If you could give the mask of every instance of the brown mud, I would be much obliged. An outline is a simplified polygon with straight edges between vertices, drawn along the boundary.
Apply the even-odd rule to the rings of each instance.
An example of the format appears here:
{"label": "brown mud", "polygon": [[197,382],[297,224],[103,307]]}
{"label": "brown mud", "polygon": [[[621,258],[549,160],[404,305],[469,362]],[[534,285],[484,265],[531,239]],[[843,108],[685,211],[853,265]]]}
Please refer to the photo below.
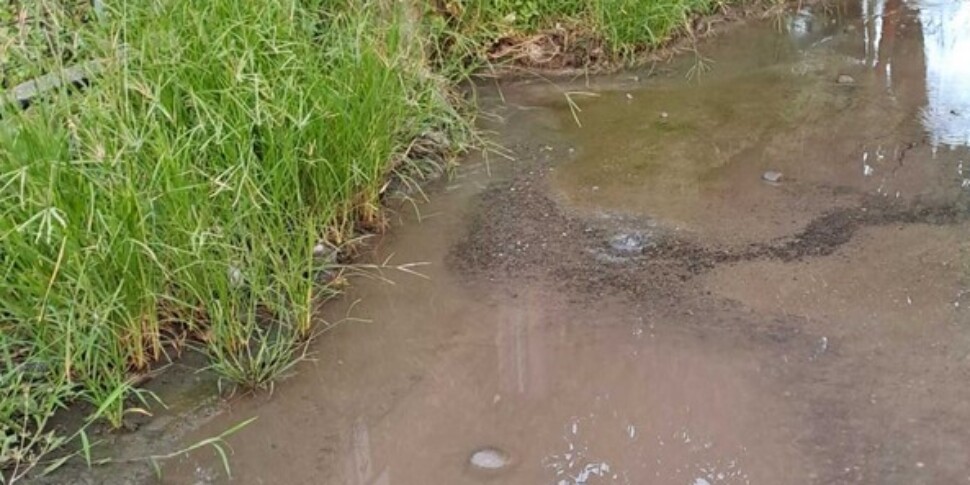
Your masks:
{"label": "brown mud", "polygon": [[963,200],[946,205],[901,204],[887,201],[881,197],[868,198],[860,207],[838,209],[817,217],[798,233],[766,242],[757,242],[735,247],[711,246],[668,233],[650,221],[637,221],[627,216],[613,216],[603,220],[570,217],[544,191],[543,168],[532,165],[508,183],[497,184],[483,193],[480,208],[470,225],[469,234],[451,251],[451,264],[466,271],[500,272],[500,277],[521,278],[536,274],[551,276],[557,281],[581,285],[583,291],[627,291],[638,297],[670,297],[664,290],[682,284],[695,275],[714,269],[718,265],[773,258],[785,262],[832,255],[865,227],[913,224],[954,225],[970,220],[970,215]]}
{"label": "brown mud", "polygon": [[[431,202],[399,213],[393,229],[370,248],[376,278],[357,278],[348,294],[322,309],[321,318],[331,323],[295,376],[280,383],[273,394],[229,399],[214,418],[189,418],[179,446],[189,446],[254,416],[259,419],[229,439],[231,478],[210,448],[164,462],[158,479],[129,467],[101,467],[75,475],[78,483],[534,484],[959,484],[970,479],[970,185],[964,165],[970,163],[966,50],[970,48],[970,11],[966,2],[904,3],[893,0],[860,0],[836,10],[800,10],[775,23],[752,24],[701,46],[704,58],[679,58],[648,70],[574,80],[511,80],[480,89],[481,102],[498,116],[485,123],[516,160],[472,156],[452,178],[431,188]],[[123,458],[141,456],[151,443],[130,441],[112,450]]]}

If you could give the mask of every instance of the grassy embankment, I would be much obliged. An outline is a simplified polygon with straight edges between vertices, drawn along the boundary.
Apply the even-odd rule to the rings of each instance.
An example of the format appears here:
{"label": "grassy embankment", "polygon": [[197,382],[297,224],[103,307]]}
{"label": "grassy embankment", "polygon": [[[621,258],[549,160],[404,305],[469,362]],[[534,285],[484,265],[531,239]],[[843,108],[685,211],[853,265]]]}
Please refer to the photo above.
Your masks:
{"label": "grassy embankment", "polygon": [[15,481],[67,440],[89,443],[84,430],[68,436],[48,425],[51,415],[71,403],[87,403],[91,417],[120,427],[126,414],[146,410],[152,398],[134,385],[142,375],[190,345],[209,354],[213,369],[233,382],[257,388],[283,373],[299,357],[314,329],[313,306],[335,292],[341,247],[360,230],[381,228],[381,205],[390,178],[417,180],[442,168],[441,150],[455,152],[469,133],[467,120],[448,97],[454,84],[485,63],[517,59],[500,51],[560,25],[569,25],[614,59],[662,42],[695,12],[707,12],[716,4],[707,0],[651,0],[549,1],[493,0],[418,4],[424,15],[421,27],[376,2],[319,0],[238,1],[222,0],[110,2],[96,15],[84,2],[41,0],[9,4],[0,16],[0,51],[6,89],[26,78],[86,59],[100,59],[103,65],[94,85],[82,92],[54,92],[22,113],[6,106],[0,125],[0,465],[7,482]]}
{"label": "grassy embankment", "polygon": [[740,0],[482,0],[460,2],[452,1],[436,2],[429,24],[434,50],[433,58],[447,61],[441,68],[446,69],[457,66],[456,59],[471,61],[463,64],[473,71],[481,67],[481,62],[492,62],[514,67],[557,69],[564,68],[616,67],[637,62],[640,54],[662,45],[677,36],[694,36],[694,21],[732,5],[751,2]]}

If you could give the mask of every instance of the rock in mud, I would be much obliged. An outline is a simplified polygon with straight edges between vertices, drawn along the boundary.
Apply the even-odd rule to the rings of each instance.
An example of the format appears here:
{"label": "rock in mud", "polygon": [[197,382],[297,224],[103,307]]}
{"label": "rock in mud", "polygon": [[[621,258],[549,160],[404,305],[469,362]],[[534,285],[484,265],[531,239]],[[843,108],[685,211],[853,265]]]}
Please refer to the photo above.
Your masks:
{"label": "rock in mud", "polygon": [[810,360],[816,360],[829,349],[829,342],[828,337],[822,336],[817,342],[814,350]]}
{"label": "rock in mud", "polygon": [[626,255],[632,255],[642,252],[647,244],[647,238],[643,235],[639,233],[621,233],[612,237],[609,242],[609,246],[614,252]]}
{"label": "rock in mud", "polygon": [[852,76],[843,74],[838,76],[837,81],[838,84],[853,84],[856,82],[854,78]]}
{"label": "rock in mud", "polygon": [[783,177],[783,173],[776,171],[767,171],[763,173],[762,180],[772,183],[777,183],[781,181]]}
{"label": "rock in mud", "polygon": [[508,466],[511,460],[509,454],[500,449],[492,447],[485,447],[474,452],[469,459],[470,464],[475,468],[484,471],[493,472],[498,471]]}

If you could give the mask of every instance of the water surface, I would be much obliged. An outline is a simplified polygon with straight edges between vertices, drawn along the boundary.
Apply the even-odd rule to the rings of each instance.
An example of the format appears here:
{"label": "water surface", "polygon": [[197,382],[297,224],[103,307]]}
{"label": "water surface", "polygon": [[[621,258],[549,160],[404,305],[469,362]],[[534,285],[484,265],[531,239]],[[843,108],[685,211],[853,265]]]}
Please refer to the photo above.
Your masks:
{"label": "water surface", "polygon": [[[970,480],[970,307],[967,207],[970,128],[970,1],[863,0],[747,25],[701,44],[698,51],[636,71],[595,79],[510,81],[482,89],[483,104],[502,118],[487,125],[517,158],[513,163],[473,157],[415,213],[402,209],[398,226],[373,246],[372,262],[419,263],[423,277],[386,267],[383,280],[358,278],[348,296],[325,306],[321,317],[336,324],[314,347],[314,359],[268,396],[232,399],[225,411],[185,440],[188,445],[254,415],[260,419],[230,439],[233,483],[436,484],[541,484],[956,483]],[[202,450],[166,464],[161,483],[229,483],[216,454]],[[782,174],[774,183],[763,179],[768,170]]]}

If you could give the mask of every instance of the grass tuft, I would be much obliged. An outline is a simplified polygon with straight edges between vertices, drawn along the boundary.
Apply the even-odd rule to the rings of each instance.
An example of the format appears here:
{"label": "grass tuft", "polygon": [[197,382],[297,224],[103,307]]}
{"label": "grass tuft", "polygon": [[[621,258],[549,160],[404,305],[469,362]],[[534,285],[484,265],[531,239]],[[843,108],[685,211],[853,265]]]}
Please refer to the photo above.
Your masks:
{"label": "grass tuft", "polygon": [[434,58],[445,60],[445,67],[454,67],[454,59],[463,59],[465,69],[456,72],[457,77],[467,75],[484,65],[509,63],[526,67],[561,68],[582,68],[605,64],[611,65],[635,62],[639,53],[662,45],[679,33],[692,33],[692,22],[698,15],[711,14],[733,1],[716,0],[482,0],[441,2],[429,6],[427,18],[434,43]]}
{"label": "grass tuft", "polygon": [[[213,368],[235,383],[259,388],[287,370],[300,355],[313,330],[312,307],[335,290],[319,281],[337,262],[338,253],[315,249],[344,245],[359,227],[379,228],[386,181],[400,171],[409,180],[436,171],[441,159],[415,157],[412,140],[432,137],[446,144],[463,135],[466,124],[443,93],[443,84],[424,70],[422,49],[404,35],[402,13],[372,4],[300,0],[241,2],[234,0],[153,1],[108,3],[99,21],[88,22],[71,41],[103,65],[98,80],[82,92],[55,91],[23,113],[8,107],[0,121],[0,400],[0,466],[14,482],[45,453],[61,444],[47,429],[46,418],[66,403],[84,399],[114,426],[122,425],[126,413],[138,408],[131,382],[189,342],[198,342],[212,358]],[[64,56],[40,54],[33,58],[37,73],[55,72],[64,65]],[[43,48],[47,53],[65,47],[52,40]]]}

